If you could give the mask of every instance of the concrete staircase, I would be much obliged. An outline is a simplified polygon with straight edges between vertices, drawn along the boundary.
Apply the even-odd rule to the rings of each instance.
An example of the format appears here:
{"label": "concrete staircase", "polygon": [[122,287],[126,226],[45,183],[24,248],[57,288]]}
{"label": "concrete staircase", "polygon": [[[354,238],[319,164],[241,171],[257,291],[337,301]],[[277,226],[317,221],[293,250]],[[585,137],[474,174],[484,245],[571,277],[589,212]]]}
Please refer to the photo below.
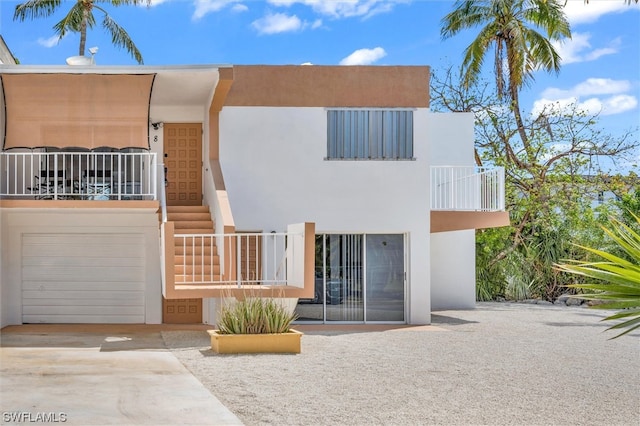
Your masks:
{"label": "concrete staircase", "polygon": [[[220,264],[218,252],[214,239],[198,237],[190,237],[185,240],[181,238],[175,238],[175,283],[181,283],[194,281],[201,282],[220,281]],[[207,206],[167,206],[167,217],[168,221],[174,222],[174,234],[214,234],[214,225]]]}

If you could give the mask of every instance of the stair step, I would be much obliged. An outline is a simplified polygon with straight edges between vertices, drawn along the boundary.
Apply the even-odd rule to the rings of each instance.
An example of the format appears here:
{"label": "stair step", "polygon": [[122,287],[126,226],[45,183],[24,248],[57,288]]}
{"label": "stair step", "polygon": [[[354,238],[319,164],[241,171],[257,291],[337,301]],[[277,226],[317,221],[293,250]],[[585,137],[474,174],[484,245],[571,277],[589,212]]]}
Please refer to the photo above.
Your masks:
{"label": "stair step", "polygon": [[[217,248],[215,244],[216,240],[209,237],[196,237],[179,238],[175,239],[174,275],[176,283],[201,282],[221,282],[220,261]],[[175,234],[184,234],[188,235],[199,234],[213,234],[215,229],[208,206],[167,206],[167,218],[174,223]]]}
{"label": "stair step", "polygon": [[188,221],[175,221],[174,225],[174,229],[178,230],[187,229],[209,229],[213,232],[213,222],[210,220],[192,220]]}
{"label": "stair step", "polygon": [[174,259],[176,265],[183,265],[181,264],[189,265],[193,265],[210,264],[212,261],[214,265],[219,265],[219,255],[213,255],[213,257],[206,255],[204,256],[200,255],[176,255]]}
{"label": "stair step", "polygon": [[213,274],[220,274],[220,265],[213,265],[213,267],[210,265],[187,265],[175,264],[175,275],[183,275],[185,274],[190,275],[192,274],[198,276],[202,274],[211,274],[213,271]]}
{"label": "stair step", "polygon": [[178,234],[184,234],[188,235],[197,234],[204,234],[208,235],[213,234],[213,228],[181,228],[179,229],[175,229],[175,233]]}
{"label": "stair step", "polygon": [[201,212],[209,212],[209,207],[207,206],[168,206],[166,207],[167,213],[173,213],[194,212],[194,213]]}
{"label": "stair step", "polygon": [[169,221],[191,220],[211,220],[211,216],[209,212],[179,212],[167,213],[167,217]]}
{"label": "stair step", "polygon": [[210,256],[213,250],[213,255],[217,257],[218,253],[217,246],[207,244],[203,246],[198,244],[194,245],[195,246],[189,245],[185,246],[176,244],[174,249],[176,256],[193,255],[201,255]]}
{"label": "stair step", "polygon": [[[191,282],[194,278],[198,281],[209,282],[221,282],[223,277],[219,274],[212,275],[208,274],[200,275],[195,277],[189,276],[182,274],[176,274],[174,280],[175,283],[177,284],[186,282]],[[187,280],[188,277],[188,281]]]}
{"label": "stair step", "polygon": [[207,246],[211,245],[215,247],[217,238],[212,235],[213,230],[208,230],[202,229],[201,232],[194,232],[198,230],[185,229],[175,233],[185,237],[176,237],[174,241],[175,241],[175,246]]}

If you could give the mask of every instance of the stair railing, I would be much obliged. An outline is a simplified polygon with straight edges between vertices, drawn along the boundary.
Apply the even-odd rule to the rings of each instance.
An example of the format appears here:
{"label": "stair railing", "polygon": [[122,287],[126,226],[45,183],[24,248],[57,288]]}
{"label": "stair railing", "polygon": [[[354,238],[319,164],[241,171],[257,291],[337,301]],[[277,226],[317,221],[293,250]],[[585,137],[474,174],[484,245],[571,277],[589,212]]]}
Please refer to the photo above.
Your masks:
{"label": "stair railing", "polygon": [[161,211],[162,223],[166,223],[168,219],[167,218],[166,193],[166,172],[165,167],[163,163],[158,165],[157,182],[159,200]]}
{"label": "stair railing", "polygon": [[[209,284],[234,285],[241,287],[247,285],[289,285],[286,269],[281,267],[286,262],[305,261],[302,257],[304,253],[293,252],[290,244],[287,250],[287,241],[292,238],[300,238],[303,234],[294,234],[285,232],[271,233],[193,234],[174,234],[176,246],[182,246],[183,257],[182,262],[174,264],[178,271],[176,275],[176,284]],[[235,253],[235,256],[227,256],[223,259],[213,249],[216,241],[224,241],[223,246],[218,246],[220,252]],[[234,271],[234,274],[225,274],[224,271]],[[194,255],[199,252],[199,257]],[[252,238],[255,244],[251,244]],[[190,252],[192,256],[186,256]]]}

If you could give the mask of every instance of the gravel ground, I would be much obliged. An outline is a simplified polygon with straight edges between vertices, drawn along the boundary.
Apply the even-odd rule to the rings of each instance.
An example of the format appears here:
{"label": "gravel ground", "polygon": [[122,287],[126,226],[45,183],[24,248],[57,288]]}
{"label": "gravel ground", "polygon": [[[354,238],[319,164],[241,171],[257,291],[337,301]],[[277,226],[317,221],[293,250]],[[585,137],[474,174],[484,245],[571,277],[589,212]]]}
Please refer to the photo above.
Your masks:
{"label": "gravel ground", "polygon": [[415,425],[438,424],[545,425],[640,425],[640,333],[611,340],[613,332],[603,332],[607,325],[598,321],[606,312],[583,308],[500,303],[480,303],[475,311],[443,311],[434,313],[431,327],[399,328],[382,331],[306,331],[302,339],[302,353],[297,355],[219,355],[211,352],[206,331],[163,331],[165,343],[175,355],[203,384],[247,425]]}

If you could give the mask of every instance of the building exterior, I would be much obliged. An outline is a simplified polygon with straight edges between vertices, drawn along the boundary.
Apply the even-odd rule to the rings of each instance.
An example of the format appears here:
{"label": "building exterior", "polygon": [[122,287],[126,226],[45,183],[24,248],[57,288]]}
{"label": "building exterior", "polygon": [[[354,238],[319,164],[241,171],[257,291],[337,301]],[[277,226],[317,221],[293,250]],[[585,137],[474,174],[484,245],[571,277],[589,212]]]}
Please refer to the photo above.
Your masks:
{"label": "building exterior", "polygon": [[2,36],[0,34],[0,64],[16,64],[16,60],[15,58],[6,44]]}
{"label": "building exterior", "polygon": [[474,229],[508,224],[501,171],[473,168],[473,117],[469,114],[436,114],[429,111],[429,67],[237,66],[129,67],[88,66],[40,67],[0,65],[3,151],[0,156],[1,325],[41,322],[119,323],[214,322],[220,297],[260,295],[291,299],[302,322],[371,322],[428,324],[432,308],[473,308],[475,301],[475,258]]}

